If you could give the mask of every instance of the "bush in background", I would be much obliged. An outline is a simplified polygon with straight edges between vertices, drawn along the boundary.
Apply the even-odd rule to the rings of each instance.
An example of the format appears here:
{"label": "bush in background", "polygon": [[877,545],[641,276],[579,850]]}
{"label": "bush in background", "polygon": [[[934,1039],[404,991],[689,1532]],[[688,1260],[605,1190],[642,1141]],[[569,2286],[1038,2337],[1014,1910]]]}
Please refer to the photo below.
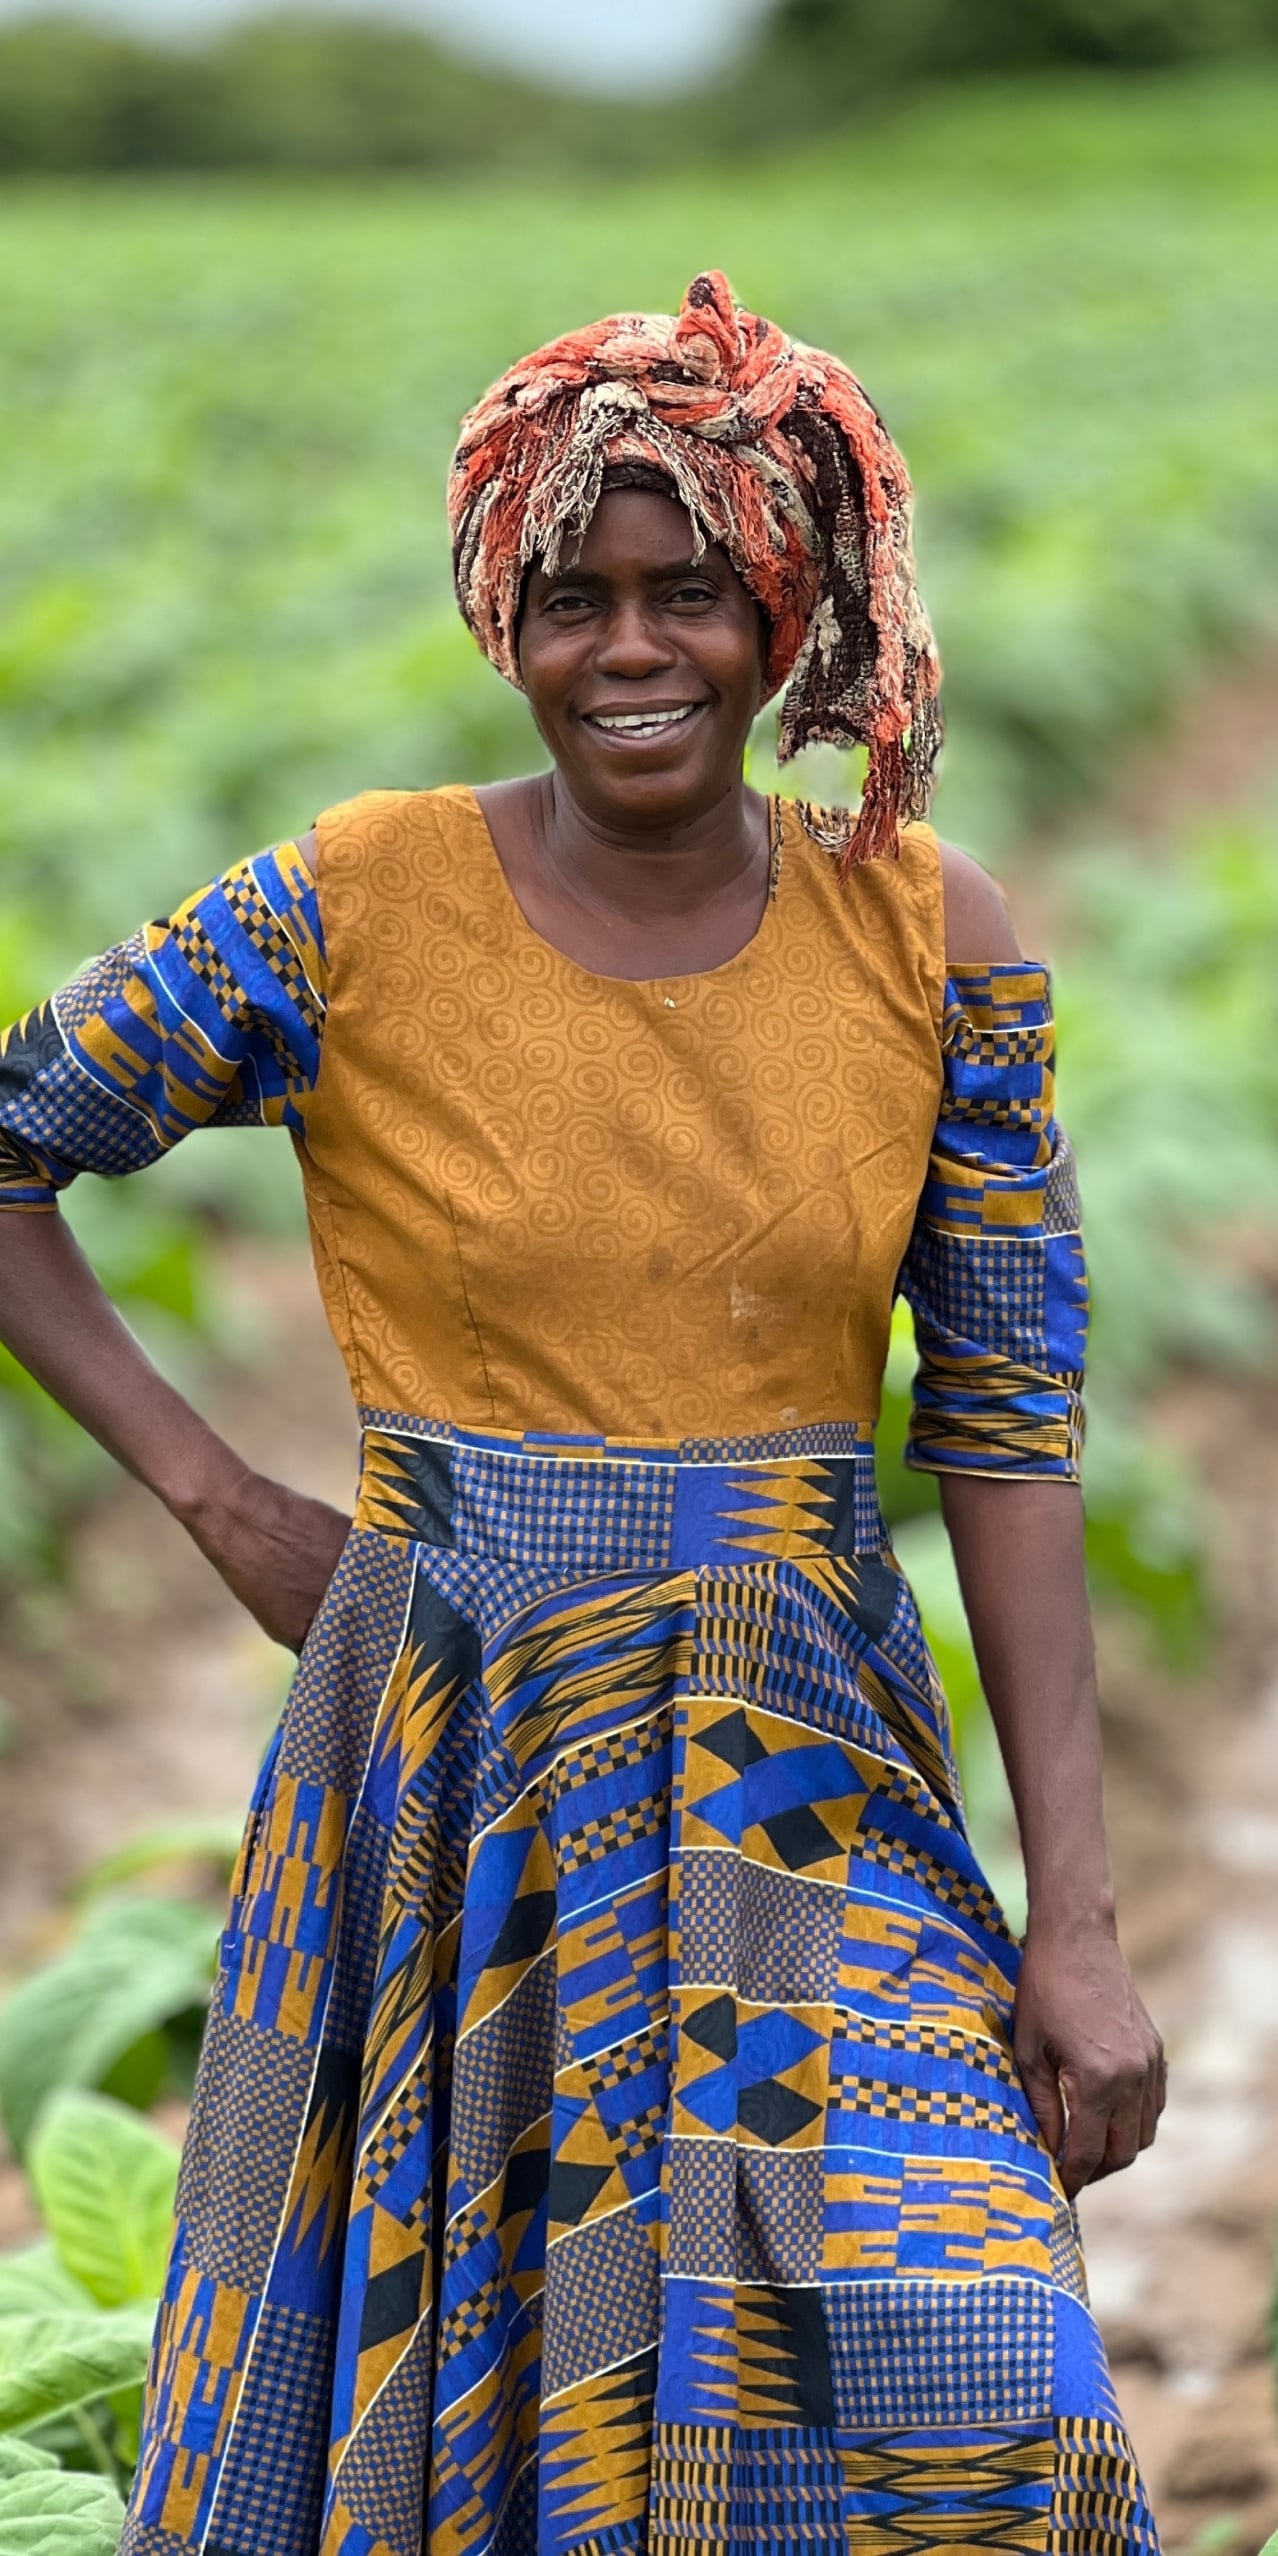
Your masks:
{"label": "bush in background", "polygon": [[411,30],[388,24],[281,15],[239,25],[205,45],[181,48],[118,34],[70,19],[39,19],[0,31],[0,171],[50,172],[271,167],[318,171],[352,166],[389,172],[406,166],[436,172],[550,158],[587,116],[546,91],[472,67]]}
{"label": "bush in background", "polygon": [[544,177],[589,168],[597,176],[732,156],[881,109],[886,98],[916,87],[978,75],[1162,69],[1278,53],[1278,0],[785,0],[744,55],[696,93],[651,100],[572,96],[464,59],[422,34],[375,18],[308,17],[304,10],[266,13],[195,47],[140,40],[62,15],[40,16],[0,30],[0,173],[241,168],[536,172]]}

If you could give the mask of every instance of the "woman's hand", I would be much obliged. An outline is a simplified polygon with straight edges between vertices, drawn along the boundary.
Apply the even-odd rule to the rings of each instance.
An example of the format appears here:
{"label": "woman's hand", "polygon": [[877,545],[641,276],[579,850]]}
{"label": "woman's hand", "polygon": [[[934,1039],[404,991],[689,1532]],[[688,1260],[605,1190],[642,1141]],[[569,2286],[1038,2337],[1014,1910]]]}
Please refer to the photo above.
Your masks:
{"label": "woman's hand", "polygon": [[1015,2004],[1014,2056],[1045,2144],[1057,2162],[1070,2201],[1086,2185],[1127,2166],[1151,2143],[1167,2096],[1163,2046],[1135,1988],[1114,1934],[1103,1926],[1057,1931],[1030,1923]]}
{"label": "woman's hand", "polygon": [[241,1466],[231,1481],[190,1501],[170,1503],[198,1547],[271,1639],[299,1653],[330,1581],[350,1529],[350,1518],[332,1507]]}

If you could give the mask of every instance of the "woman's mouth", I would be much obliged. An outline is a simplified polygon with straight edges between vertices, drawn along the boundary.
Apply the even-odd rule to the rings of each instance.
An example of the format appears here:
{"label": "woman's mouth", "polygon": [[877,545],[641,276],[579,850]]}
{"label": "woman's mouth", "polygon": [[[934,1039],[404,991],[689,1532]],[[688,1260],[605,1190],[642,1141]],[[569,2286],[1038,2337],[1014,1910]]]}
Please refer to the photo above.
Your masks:
{"label": "woman's mouth", "polygon": [[646,741],[662,737],[687,724],[704,704],[692,703],[666,708],[584,714],[585,723],[601,733],[625,741]]}

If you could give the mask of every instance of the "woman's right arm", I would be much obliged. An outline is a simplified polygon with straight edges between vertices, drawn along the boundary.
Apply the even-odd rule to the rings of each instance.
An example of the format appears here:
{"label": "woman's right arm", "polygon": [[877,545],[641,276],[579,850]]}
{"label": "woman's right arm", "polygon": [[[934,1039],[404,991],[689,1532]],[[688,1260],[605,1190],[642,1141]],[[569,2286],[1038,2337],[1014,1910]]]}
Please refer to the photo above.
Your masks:
{"label": "woman's right arm", "polygon": [[342,1513],[253,1471],[153,1367],[103,1290],[59,1210],[0,1216],[0,1339],[31,1374],[116,1460],[157,1495],[272,1639],[299,1650],[339,1557],[350,1523]]}
{"label": "woman's right arm", "polygon": [[303,1128],[306,1097],[315,1080],[326,995],[324,955],[313,876],[313,836],[243,862],[176,912],[88,965],[70,986],[14,1026],[0,1042],[0,1339],[43,1386],[125,1467],[157,1494],[272,1638],[298,1649],[333,1570],[349,1522],[340,1513],[251,1471],[155,1370],[105,1295],[58,1210],[59,1191],[81,1170],[119,1173],[144,1166],[200,1125],[255,1122]]}

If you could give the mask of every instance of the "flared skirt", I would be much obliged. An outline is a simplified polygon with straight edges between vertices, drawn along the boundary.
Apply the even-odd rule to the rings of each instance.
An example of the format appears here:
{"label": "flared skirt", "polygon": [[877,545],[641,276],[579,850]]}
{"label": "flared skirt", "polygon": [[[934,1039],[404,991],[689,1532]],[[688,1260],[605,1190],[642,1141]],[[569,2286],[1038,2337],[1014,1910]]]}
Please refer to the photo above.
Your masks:
{"label": "flared skirt", "polygon": [[244,1839],[197,2087],[124,2556],[685,2556],[685,2551],[1017,2550],[1028,2556],[1156,2556],[1157,2540],[1089,2311],[1076,2230],[1017,2076],[1009,2039],[1018,1950],[968,1845],[942,1694],[877,1510],[869,1433],[677,1451],[500,1441],[368,1414],[359,1511],[260,1778]]}

